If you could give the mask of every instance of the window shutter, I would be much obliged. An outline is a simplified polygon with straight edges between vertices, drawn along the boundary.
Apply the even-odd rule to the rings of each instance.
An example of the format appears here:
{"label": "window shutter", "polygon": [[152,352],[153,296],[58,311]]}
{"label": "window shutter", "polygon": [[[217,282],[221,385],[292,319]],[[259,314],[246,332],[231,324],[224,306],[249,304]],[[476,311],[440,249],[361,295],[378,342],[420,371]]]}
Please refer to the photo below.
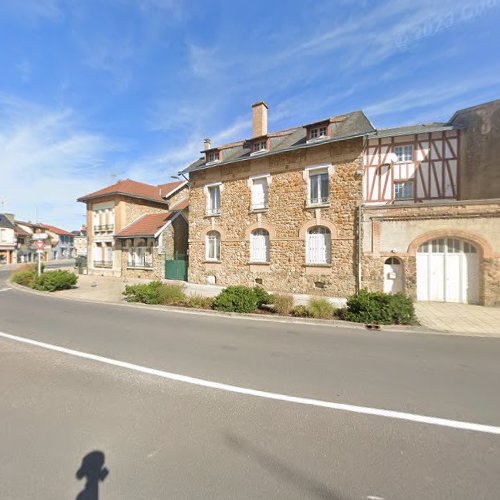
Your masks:
{"label": "window shutter", "polygon": [[251,235],[251,261],[256,262],[269,262],[269,245],[270,247],[269,238],[269,233],[265,230],[255,230]]}
{"label": "window shutter", "polygon": [[329,231],[326,228],[321,227],[317,228],[313,228],[307,235],[307,262],[313,264],[326,264],[331,262],[331,236]]}
{"label": "window shutter", "polygon": [[260,178],[258,179],[254,179],[252,185],[252,208],[266,208],[268,199],[268,186],[266,178]]}

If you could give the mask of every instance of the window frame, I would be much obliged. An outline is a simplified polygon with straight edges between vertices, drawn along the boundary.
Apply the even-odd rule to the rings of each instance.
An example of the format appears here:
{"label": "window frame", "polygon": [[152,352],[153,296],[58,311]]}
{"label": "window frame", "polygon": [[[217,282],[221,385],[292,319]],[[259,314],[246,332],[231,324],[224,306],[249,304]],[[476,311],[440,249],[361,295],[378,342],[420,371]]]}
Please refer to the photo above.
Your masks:
{"label": "window frame", "polygon": [[[221,262],[221,233],[216,230],[211,230],[206,233],[205,238],[205,260],[209,262]],[[210,242],[212,241],[214,242],[213,250],[213,257],[210,256],[211,251],[212,247]]]}
{"label": "window frame", "polygon": [[[252,230],[250,234],[250,263],[255,264],[270,264],[270,234],[268,230],[264,228],[257,228]],[[255,246],[256,236],[263,236],[265,257],[263,258],[265,259],[259,258],[256,255],[257,250],[261,250]]]}
{"label": "window frame", "polygon": [[[393,197],[394,201],[400,201],[413,200],[415,197],[415,183],[414,179],[406,179],[404,180],[400,180],[394,181],[393,186]],[[406,185],[411,185],[411,193],[407,196],[397,196],[397,187],[403,186],[403,193]]]}
{"label": "window frame", "polygon": [[[308,206],[318,206],[325,205],[330,203],[330,173],[328,167],[323,167],[325,168],[310,169],[308,173],[309,174],[308,193]],[[326,175],[327,185],[327,191],[326,196],[323,196],[322,189],[324,187],[323,180],[322,176]],[[315,185],[317,192],[317,196],[313,199],[313,191]]]}
{"label": "window frame", "polygon": [[[271,182],[270,175],[264,175],[254,176],[249,179],[250,188],[251,192],[251,210],[253,211],[268,210],[269,206],[269,187]],[[264,198],[263,203],[259,205],[255,200],[255,191],[256,181],[260,181],[265,183],[264,194]]]}
{"label": "window frame", "polygon": [[[263,139],[261,140],[257,140],[252,143],[252,154],[260,154],[268,151],[268,141],[267,139]],[[264,145],[263,146],[265,147],[258,147],[260,146]]]}
{"label": "window frame", "polygon": [[[414,160],[414,150],[415,152],[414,144],[396,144],[398,145],[394,145],[394,154],[396,158],[394,162],[395,163],[404,163],[413,162]],[[406,147],[411,149],[411,153],[408,155],[406,151]],[[397,150],[399,149],[403,150],[402,151],[402,156],[398,155]],[[408,158],[409,155],[409,160]]]}
{"label": "window frame", "polygon": [[[331,266],[332,260],[332,233],[329,227],[319,224],[308,229],[306,233],[306,265],[316,266],[314,265],[323,266]],[[324,259],[313,259],[311,253],[311,246],[310,242],[311,236],[316,234],[323,234],[325,242],[325,252]]]}
{"label": "window frame", "polygon": [[[221,191],[222,191],[220,182],[215,184],[209,185],[207,187],[207,204],[206,211],[208,216],[216,216],[220,215],[221,211]],[[218,195],[214,197],[212,194],[216,192],[217,189]],[[217,203],[214,203],[213,200],[217,200]],[[215,207],[212,205],[216,205]]]}
{"label": "window frame", "polygon": [[214,150],[206,152],[206,163],[214,163],[220,161],[220,150]]}

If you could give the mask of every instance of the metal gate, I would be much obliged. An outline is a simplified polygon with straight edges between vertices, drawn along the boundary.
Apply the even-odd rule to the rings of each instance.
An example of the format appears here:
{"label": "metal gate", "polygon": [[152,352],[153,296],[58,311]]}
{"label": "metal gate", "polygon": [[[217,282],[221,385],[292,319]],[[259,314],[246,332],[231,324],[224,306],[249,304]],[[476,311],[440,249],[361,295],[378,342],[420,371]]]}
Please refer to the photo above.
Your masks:
{"label": "metal gate", "polygon": [[165,278],[175,280],[187,281],[188,263],[187,254],[181,254],[176,252],[174,255],[174,259],[169,260],[165,259]]}

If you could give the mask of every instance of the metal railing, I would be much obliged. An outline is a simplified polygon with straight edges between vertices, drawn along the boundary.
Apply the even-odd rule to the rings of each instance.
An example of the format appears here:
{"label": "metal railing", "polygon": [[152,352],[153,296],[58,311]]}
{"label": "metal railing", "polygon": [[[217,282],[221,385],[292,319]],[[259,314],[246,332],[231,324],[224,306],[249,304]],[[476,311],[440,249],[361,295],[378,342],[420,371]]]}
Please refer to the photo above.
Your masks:
{"label": "metal railing", "polygon": [[209,215],[220,215],[220,208],[210,208],[212,209],[207,209],[206,214]]}
{"label": "metal railing", "polygon": [[114,230],[114,224],[102,224],[100,225],[95,225],[94,228],[94,232],[97,233],[102,233],[113,232]]}
{"label": "metal railing", "polygon": [[326,204],[330,202],[330,200],[329,196],[325,197],[321,197],[311,198],[309,200],[309,205],[317,205]]}

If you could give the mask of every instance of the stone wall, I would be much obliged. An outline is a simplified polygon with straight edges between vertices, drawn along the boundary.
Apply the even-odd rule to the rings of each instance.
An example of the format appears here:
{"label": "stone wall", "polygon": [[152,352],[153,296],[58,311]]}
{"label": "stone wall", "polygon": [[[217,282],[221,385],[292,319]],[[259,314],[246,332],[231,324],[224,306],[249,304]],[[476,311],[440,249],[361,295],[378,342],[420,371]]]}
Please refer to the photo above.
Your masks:
{"label": "stone wall", "polygon": [[[219,166],[191,174],[189,229],[189,281],[206,284],[209,276],[214,276],[217,283],[225,285],[236,284],[254,285],[259,282],[267,289],[284,292],[307,293],[344,297],[355,291],[355,234],[356,208],[362,197],[361,177],[357,174],[362,168],[362,139],[353,139],[245,161],[225,166]],[[332,264],[319,266],[305,265],[306,229],[315,225],[322,225],[330,228],[332,236]],[[330,204],[326,208],[307,208],[307,181],[303,171],[307,166],[330,164]],[[268,229],[270,236],[270,264],[250,264],[250,231],[258,228]],[[251,191],[248,178],[260,174],[270,174],[269,197],[269,210],[256,212],[251,210]],[[214,182],[222,182],[220,216],[210,217],[205,214],[207,202],[204,186]],[[212,229],[221,233],[221,263],[205,262],[205,235]]]}
{"label": "stone wall", "polygon": [[397,257],[402,261],[404,270],[404,291],[416,299],[417,282],[416,277],[416,253],[418,246],[427,241],[437,238],[456,238],[471,242],[479,250],[480,256],[479,280],[480,288],[480,303],[487,305],[500,305],[500,222],[500,200],[491,200],[482,202],[474,201],[433,203],[419,206],[412,205],[374,206],[364,207],[362,228],[363,234],[362,286],[373,290],[383,290],[384,282],[383,270],[384,262],[388,257]]}

